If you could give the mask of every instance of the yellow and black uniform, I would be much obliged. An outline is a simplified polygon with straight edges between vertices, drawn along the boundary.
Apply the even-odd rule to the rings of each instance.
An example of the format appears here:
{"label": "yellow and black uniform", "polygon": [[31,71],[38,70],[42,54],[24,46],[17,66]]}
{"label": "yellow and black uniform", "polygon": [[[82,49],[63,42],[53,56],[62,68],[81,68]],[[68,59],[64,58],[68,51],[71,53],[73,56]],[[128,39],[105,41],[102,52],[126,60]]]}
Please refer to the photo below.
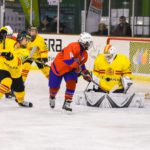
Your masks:
{"label": "yellow and black uniform", "polygon": [[[24,89],[25,89],[21,74],[22,70],[22,60],[24,57],[28,57],[29,53],[26,49],[23,49],[21,48],[14,51],[12,51],[0,49],[0,75],[1,73],[0,80],[0,98],[2,98],[3,94],[4,94],[9,91],[10,91],[11,86],[13,90],[16,98],[16,100],[18,103],[18,104],[22,106],[25,101],[24,100],[25,93]],[[28,102],[29,106],[27,107],[32,107],[32,103]]]}
{"label": "yellow and black uniform", "polygon": [[14,51],[14,44],[17,42],[14,40],[6,37],[5,40],[1,41],[0,44],[0,50],[5,50]]}
{"label": "yellow and black uniform", "polygon": [[[0,31],[0,48],[1,50],[5,50],[14,51],[14,45],[16,41],[7,37],[7,30],[5,28],[1,28]],[[13,93],[11,90],[11,92],[5,93],[5,97],[8,98],[10,98],[15,95]]]}
{"label": "yellow and black uniform", "polygon": [[119,85],[118,89],[123,89],[122,83],[121,82],[121,78],[122,76],[126,76],[131,77],[130,62],[128,58],[125,55],[119,54],[116,55],[112,63],[108,63],[108,62],[105,58],[104,54],[99,54],[96,58],[96,59],[94,63],[94,68],[93,72],[95,76],[96,76],[100,79],[99,84],[100,86],[103,90],[108,91],[112,90],[116,85]]}
{"label": "yellow and black uniform", "polygon": [[33,55],[32,58],[24,62],[22,72],[22,76],[24,81],[25,81],[27,77],[31,67],[32,62],[34,61],[37,65],[38,67],[48,79],[49,75],[49,67],[45,65],[42,65],[40,62],[40,61],[44,63],[48,60],[48,49],[44,40],[44,38],[37,34],[34,40],[29,42],[27,46],[27,48],[29,51],[30,53],[32,49],[35,48],[36,48],[36,50]]}

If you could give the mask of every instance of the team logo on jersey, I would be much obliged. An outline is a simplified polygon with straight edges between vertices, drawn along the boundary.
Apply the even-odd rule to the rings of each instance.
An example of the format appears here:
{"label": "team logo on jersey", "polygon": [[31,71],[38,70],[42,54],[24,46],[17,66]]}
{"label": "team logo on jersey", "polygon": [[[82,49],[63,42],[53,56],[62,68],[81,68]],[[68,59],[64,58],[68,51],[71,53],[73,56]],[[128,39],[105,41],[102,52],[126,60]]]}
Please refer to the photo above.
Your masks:
{"label": "team logo on jersey", "polygon": [[106,71],[106,75],[114,75],[114,70],[112,68],[108,68]]}

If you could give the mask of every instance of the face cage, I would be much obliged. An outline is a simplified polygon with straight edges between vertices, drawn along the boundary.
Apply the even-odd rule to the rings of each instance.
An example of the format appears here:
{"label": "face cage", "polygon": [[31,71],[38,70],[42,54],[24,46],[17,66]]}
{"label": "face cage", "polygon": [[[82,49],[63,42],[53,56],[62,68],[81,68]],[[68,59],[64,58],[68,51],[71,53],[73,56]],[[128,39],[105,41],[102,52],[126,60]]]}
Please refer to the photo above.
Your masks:
{"label": "face cage", "polygon": [[85,43],[81,43],[82,46],[87,50],[92,47],[93,43],[91,40],[90,42],[86,42],[86,45]]}
{"label": "face cage", "polygon": [[110,62],[113,58],[114,55],[112,54],[104,54],[105,57],[108,62]]}

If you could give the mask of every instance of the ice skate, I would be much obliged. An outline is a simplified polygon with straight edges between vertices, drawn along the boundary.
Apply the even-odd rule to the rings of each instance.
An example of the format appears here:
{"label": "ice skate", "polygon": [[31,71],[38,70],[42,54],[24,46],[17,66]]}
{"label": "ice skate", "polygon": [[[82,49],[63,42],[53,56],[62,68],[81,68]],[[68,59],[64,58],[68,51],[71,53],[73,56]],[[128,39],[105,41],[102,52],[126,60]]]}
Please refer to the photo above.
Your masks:
{"label": "ice skate", "polygon": [[54,108],[55,106],[55,98],[50,98],[49,100],[49,104],[51,108]]}
{"label": "ice skate", "polygon": [[16,102],[17,102],[19,106],[24,107],[33,107],[33,104],[30,102],[25,101],[21,102],[21,103],[16,100]]}
{"label": "ice skate", "polygon": [[72,111],[72,108],[71,101],[65,101],[62,108],[66,110],[67,111]]}

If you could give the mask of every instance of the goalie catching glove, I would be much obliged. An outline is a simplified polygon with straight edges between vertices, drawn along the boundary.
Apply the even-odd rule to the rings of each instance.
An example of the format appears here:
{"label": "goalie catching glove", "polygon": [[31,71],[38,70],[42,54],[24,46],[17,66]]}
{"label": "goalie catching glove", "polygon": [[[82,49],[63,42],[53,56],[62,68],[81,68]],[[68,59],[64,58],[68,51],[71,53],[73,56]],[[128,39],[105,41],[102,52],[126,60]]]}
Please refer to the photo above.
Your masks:
{"label": "goalie catching glove", "polygon": [[125,94],[127,92],[130,87],[133,83],[133,81],[127,76],[123,77],[121,79],[124,90]]}

